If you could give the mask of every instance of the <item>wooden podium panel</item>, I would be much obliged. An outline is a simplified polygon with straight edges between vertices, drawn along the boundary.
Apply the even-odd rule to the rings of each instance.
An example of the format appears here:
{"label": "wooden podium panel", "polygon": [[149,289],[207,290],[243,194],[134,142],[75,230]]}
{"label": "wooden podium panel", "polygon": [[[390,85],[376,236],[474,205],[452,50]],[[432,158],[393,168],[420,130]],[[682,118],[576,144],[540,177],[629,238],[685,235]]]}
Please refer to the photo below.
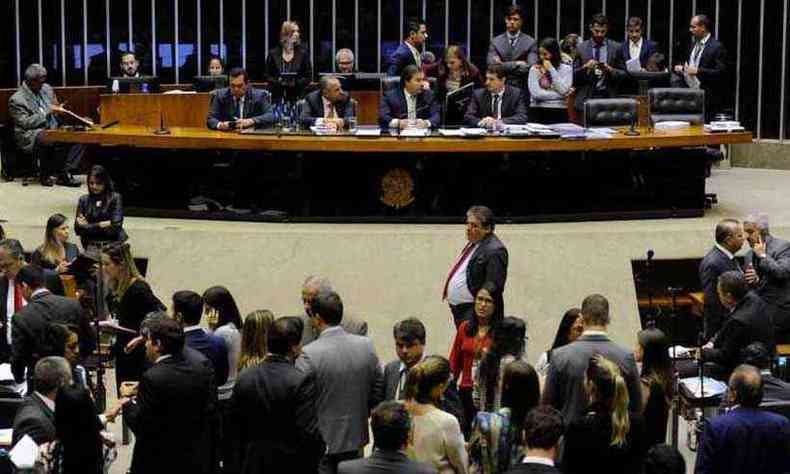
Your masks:
{"label": "wooden podium panel", "polygon": [[123,126],[141,126],[155,128],[160,127],[160,116],[164,119],[165,127],[188,127],[205,128],[209,107],[210,93],[184,93],[182,94],[124,94],[100,95],[100,109],[101,123],[105,124],[118,120]]}
{"label": "wooden podium panel", "polygon": [[378,125],[378,111],[381,98],[381,92],[377,90],[375,91],[352,91],[351,95],[358,103],[358,125]]}

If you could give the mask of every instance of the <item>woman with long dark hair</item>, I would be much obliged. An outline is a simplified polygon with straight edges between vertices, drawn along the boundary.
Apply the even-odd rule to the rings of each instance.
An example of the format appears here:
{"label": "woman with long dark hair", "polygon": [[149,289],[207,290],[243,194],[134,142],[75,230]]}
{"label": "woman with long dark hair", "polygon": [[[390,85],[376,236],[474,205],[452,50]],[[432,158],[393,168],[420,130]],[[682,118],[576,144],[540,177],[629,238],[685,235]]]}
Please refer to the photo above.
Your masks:
{"label": "woman with long dark hair", "polygon": [[57,213],[49,217],[46,226],[44,243],[35,250],[31,257],[31,263],[45,269],[56,271],[58,273],[65,273],[68,269],[68,265],[79,256],[79,250],[77,246],[69,241],[69,236],[70,232],[66,217],[63,214]]}
{"label": "woman with long dark hair", "polygon": [[540,61],[530,68],[528,79],[528,86],[531,100],[529,113],[530,121],[541,123],[563,123],[568,121],[566,98],[571,91],[573,80],[573,67],[562,62],[562,57],[559,42],[554,38],[549,37],[543,39],[540,44],[539,51]]}
{"label": "woman with long dark hair", "polygon": [[474,317],[461,323],[458,329],[450,354],[450,361],[453,377],[458,386],[459,395],[464,409],[465,433],[469,431],[470,424],[479,408],[479,400],[475,400],[474,392],[475,378],[479,372],[479,365],[492,342],[491,334],[494,327],[498,325],[503,319],[503,302],[502,293],[493,282],[485,282],[475,297],[474,310]]}
{"label": "woman with long dark hair", "polygon": [[672,397],[672,365],[668,350],[670,343],[664,332],[657,328],[653,327],[640,331],[637,335],[638,344],[635,353],[635,360],[642,364],[641,375],[642,401],[643,413],[649,445],[658,444],[666,442],[667,421]]}
{"label": "woman with long dark hair", "polygon": [[236,303],[230,291],[225,286],[213,286],[205,291],[203,295],[204,305],[204,311],[210,329],[224,340],[228,351],[229,374],[225,384],[218,388],[219,401],[229,400],[237,378],[239,361],[241,350],[241,336],[240,331],[242,327],[241,317]]}
{"label": "woman with long dark hair", "polygon": [[595,472],[605,472],[615,474],[631,474],[641,472],[644,458],[649,446],[646,438],[644,421],[641,415],[636,413],[629,413],[629,396],[624,377],[619,367],[613,362],[599,354],[590,359],[586,374],[585,386],[590,404],[586,413],[583,417],[571,421],[565,435],[565,446],[563,456],[563,473],[568,474]]}
{"label": "woman with long dark hair", "polygon": [[521,461],[524,455],[525,445],[523,436],[525,419],[528,412],[539,405],[540,397],[540,388],[538,376],[534,368],[523,359],[517,359],[503,366],[502,377],[501,407],[495,410],[478,412],[474,422],[469,444],[470,458],[473,472],[491,474],[505,472]]}
{"label": "woman with long dark hair", "polygon": [[481,361],[478,375],[475,379],[475,399],[480,399],[479,406],[480,410],[491,412],[497,411],[500,407],[503,383],[503,377],[500,376],[504,367],[515,360],[525,358],[526,352],[526,325],[524,321],[516,317],[508,316],[493,328],[491,346]]}
{"label": "woman with long dark hair", "polygon": [[121,199],[121,195],[115,191],[113,181],[104,167],[100,165],[96,165],[91,168],[87,180],[89,193],[80,197],[78,203],[75,222],[75,232],[81,239],[83,249],[87,251],[91,247],[95,247],[108,242],[123,242],[128,238],[123,228],[123,211]]}
{"label": "woman with long dark hair", "polygon": [[538,362],[535,367],[539,374],[543,377],[547,376],[548,368],[551,362],[551,355],[554,350],[564,346],[576,340],[583,333],[583,326],[581,312],[580,308],[571,308],[565,312],[562,318],[553,342],[551,348],[547,351],[541,354]]}

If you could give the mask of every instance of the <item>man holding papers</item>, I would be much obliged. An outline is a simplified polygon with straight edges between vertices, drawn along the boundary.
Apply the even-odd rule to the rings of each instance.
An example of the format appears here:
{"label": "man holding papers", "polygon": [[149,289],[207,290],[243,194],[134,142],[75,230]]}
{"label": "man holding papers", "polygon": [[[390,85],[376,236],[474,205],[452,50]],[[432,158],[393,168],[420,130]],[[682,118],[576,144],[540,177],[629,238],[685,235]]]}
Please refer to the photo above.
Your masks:
{"label": "man holding papers", "polygon": [[527,114],[522,91],[515,87],[505,84],[506,76],[505,70],[501,64],[492,64],[487,69],[484,89],[480,89],[475,92],[466,112],[464,121],[467,126],[493,129],[498,123],[505,124],[523,124],[527,122]]}

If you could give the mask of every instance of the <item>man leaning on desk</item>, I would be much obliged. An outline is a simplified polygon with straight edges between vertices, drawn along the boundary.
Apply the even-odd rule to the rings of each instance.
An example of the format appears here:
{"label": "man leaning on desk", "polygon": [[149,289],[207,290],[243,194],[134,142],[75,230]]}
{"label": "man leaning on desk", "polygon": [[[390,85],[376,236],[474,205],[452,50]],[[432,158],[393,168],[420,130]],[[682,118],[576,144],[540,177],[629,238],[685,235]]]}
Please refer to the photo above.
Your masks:
{"label": "man leaning on desk", "polygon": [[207,119],[207,125],[209,129],[226,131],[236,129],[240,130],[252,128],[264,128],[273,126],[274,121],[271,103],[271,96],[267,91],[256,89],[250,84],[248,74],[244,68],[233,68],[230,72],[230,87],[217,90],[215,96],[212,101]]}
{"label": "man leaning on desk", "polygon": [[336,130],[348,127],[348,119],[354,116],[354,106],[349,95],[342,90],[339,78],[332,76],[325,75],[320,78],[320,89],[312,92],[305,97],[304,106],[301,111],[300,119],[305,127],[322,126]]}

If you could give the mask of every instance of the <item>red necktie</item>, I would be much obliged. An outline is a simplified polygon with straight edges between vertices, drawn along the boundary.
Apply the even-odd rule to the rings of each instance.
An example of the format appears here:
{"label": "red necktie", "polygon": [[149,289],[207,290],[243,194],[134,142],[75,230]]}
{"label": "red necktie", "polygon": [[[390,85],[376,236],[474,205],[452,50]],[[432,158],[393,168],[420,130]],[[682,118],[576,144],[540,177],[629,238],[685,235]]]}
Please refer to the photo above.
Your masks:
{"label": "red necktie", "polygon": [[444,286],[442,299],[443,301],[447,299],[448,287],[451,280],[455,273],[474,247],[473,242],[468,242],[461,254],[459,258],[455,263],[448,275]]}
{"label": "red necktie", "polygon": [[24,305],[23,303],[24,301],[22,292],[21,287],[18,283],[14,282],[14,313],[18,312],[22,309]]}

